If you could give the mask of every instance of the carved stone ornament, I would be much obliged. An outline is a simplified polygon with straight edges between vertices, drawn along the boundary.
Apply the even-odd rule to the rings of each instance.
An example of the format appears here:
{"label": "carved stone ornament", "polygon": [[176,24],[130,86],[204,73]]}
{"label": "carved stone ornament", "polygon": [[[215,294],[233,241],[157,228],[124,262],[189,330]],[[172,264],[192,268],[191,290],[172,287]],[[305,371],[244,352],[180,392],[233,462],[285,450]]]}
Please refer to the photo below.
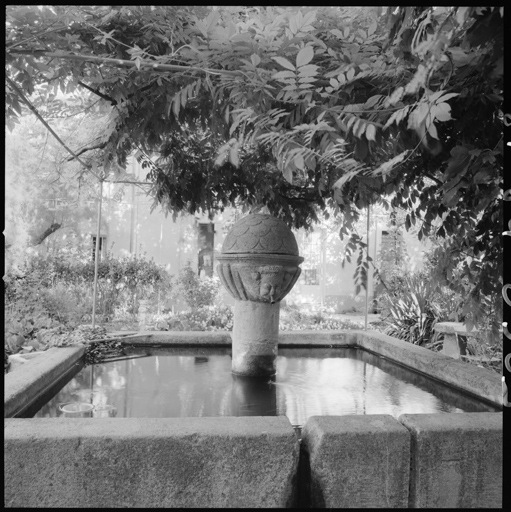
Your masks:
{"label": "carved stone ornament", "polygon": [[299,265],[304,259],[298,255],[298,247],[293,234],[286,224],[273,216],[265,214],[250,214],[236,223],[226,237],[222,249],[222,253],[218,258],[217,272],[223,284],[229,293],[237,300],[246,301],[275,303],[283,299],[293,287],[301,272]]}

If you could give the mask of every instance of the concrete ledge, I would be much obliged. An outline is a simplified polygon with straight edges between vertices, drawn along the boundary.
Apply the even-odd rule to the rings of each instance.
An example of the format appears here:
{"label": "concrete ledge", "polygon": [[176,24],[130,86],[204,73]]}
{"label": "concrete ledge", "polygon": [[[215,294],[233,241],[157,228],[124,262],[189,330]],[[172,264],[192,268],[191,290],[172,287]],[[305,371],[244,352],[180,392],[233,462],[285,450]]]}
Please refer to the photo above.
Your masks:
{"label": "concrete ledge", "polygon": [[310,507],[335,508],[351,507],[364,508],[403,508],[408,506],[408,491],[410,456],[410,433],[395,419],[389,415],[374,415],[368,416],[351,415],[347,416],[318,416],[309,418],[302,432],[302,446],[308,454],[310,471]]}
{"label": "concrete ledge", "polygon": [[502,391],[501,376],[489,370],[465,363],[452,358],[380,333],[354,330],[355,331],[345,331],[346,338],[350,343],[396,362],[476,396],[484,399],[498,406],[502,406]]}
{"label": "concrete ledge", "polygon": [[84,420],[66,419],[12,419],[5,423],[5,507],[139,507],[143,508],[164,507],[279,507],[292,506],[296,483],[294,479],[298,462],[299,444],[287,417],[225,417],[221,418],[151,418],[129,419],[125,418]]}
{"label": "concrete ledge", "polygon": [[[232,342],[231,333],[226,331],[144,331],[134,334],[123,335],[120,341],[131,344],[140,346],[147,345],[193,345],[216,346],[231,346]],[[330,347],[341,346],[353,346],[354,340],[346,338],[346,331],[329,331],[302,330],[298,331],[287,331],[279,332],[278,345],[286,347],[301,346],[326,346]]]}
{"label": "concrete ledge", "polygon": [[461,414],[435,414],[401,415],[398,420],[410,430],[412,438],[411,475],[409,508],[434,508],[438,507],[461,508],[502,508],[502,484],[503,442],[502,413],[483,414],[479,413],[465,413]]}
{"label": "concrete ledge", "polygon": [[326,331],[308,330],[302,330],[298,331],[285,331],[279,332],[278,347],[312,347],[316,346],[331,347],[343,347],[354,346],[354,340],[346,336],[347,331],[325,330]]}
{"label": "concrete ledge", "polygon": [[141,331],[135,334],[125,335],[119,338],[122,342],[138,346],[151,345],[193,345],[216,346],[231,345],[232,341],[230,332],[224,331]]}
{"label": "concrete ledge", "polygon": [[4,380],[5,389],[4,396],[4,417],[14,417],[35,401],[57,382],[75,368],[85,351],[85,347],[69,347],[53,348],[33,359],[27,361],[15,371],[7,373]]}

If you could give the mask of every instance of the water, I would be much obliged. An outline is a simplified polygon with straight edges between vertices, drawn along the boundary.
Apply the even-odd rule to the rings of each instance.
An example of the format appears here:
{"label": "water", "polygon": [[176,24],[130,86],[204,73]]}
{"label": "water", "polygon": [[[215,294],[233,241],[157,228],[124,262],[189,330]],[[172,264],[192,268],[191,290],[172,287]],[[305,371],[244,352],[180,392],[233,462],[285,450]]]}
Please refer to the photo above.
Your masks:
{"label": "water", "polygon": [[286,415],[294,426],[302,426],[309,417],[315,415],[390,414],[396,417],[404,413],[471,412],[496,411],[491,406],[363,350],[351,348],[278,349],[277,374],[274,380],[235,377],[231,372],[231,349],[227,348],[136,349],[146,356],[86,367],[72,378],[52,399],[40,408],[34,417],[154,417],[265,416]]}

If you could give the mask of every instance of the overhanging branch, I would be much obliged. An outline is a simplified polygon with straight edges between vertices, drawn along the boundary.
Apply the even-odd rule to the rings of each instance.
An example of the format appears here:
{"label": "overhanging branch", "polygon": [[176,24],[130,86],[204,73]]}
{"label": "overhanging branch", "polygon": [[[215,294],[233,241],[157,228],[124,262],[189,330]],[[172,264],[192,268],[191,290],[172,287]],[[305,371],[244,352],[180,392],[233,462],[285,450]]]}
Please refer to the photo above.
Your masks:
{"label": "overhanging branch", "polygon": [[88,55],[82,55],[59,52],[51,52],[43,50],[35,50],[31,51],[25,50],[12,50],[7,53],[19,55],[31,55],[35,57],[46,57],[70,60],[86,61],[112,65],[118,67],[136,67],[140,69],[158,71],[198,71],[209,74],[237,76],[241,76],[241,72],[219,69],[212,69],[189,66],[162,64],[139,61],[134,61],[104,57],[100,57]]}
{"label": "overhanging branch", "polygon": [[78,156],[88,151],[90,151],[96,149],[104,149],[108,142],[104,142],[97,145],[83,148],[78,152],[77,151],[76,155],[68,158],[67,161],[71,161],[78,158]]}
{"label": "overhanging branch", "polygon": [[23,93],[11,79],[6,75],[6,79],[11,88],[15,91],[20,98],[29,108],[64,148],[75,158],[88,170],[99,180],[100,179],[92,170],[89,165],[85,164],[60,138],[49,125],[42,117],[34,106],[30,102]]}

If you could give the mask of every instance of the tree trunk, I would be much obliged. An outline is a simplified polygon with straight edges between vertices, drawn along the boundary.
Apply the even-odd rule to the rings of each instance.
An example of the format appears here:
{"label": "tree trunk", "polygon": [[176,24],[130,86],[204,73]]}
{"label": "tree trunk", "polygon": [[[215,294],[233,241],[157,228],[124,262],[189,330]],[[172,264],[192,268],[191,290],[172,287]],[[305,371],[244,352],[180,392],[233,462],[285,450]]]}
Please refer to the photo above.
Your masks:
{"label": "tree trunk", "polygon": [[55,232],[63,226],[59,223],[54,223],[48,228],[40,235],[32,238],[31,246],[35,246],[39,245],[49,236],[53,233]]}

